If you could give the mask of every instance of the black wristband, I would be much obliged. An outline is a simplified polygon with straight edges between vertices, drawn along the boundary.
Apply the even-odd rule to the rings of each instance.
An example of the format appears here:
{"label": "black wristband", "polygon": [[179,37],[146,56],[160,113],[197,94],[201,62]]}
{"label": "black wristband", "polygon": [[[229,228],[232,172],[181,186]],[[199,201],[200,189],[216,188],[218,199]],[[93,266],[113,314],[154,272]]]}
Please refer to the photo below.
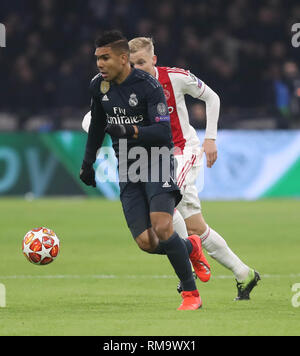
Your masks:
{"label": "black wristband", "polygon": [[85,161],[83,161],[82,164],[81,168],[84,170],[90,169],[94,166],[93,165],[92,163],[89,163]]}
{"label": "black wristband", "polygon": [[108,124],[105,129],[105,132],[109,134],[113,137],[120,138],[128,138],[132,137],[135,133],[134,127],[132,125],[126,126],[128,125],[116,124]]}
{"label": "black wristband", "polygon": [[135,133],[134,126],[132,125],[128,126],[125,126],[126,132],[126,137],[131,138]]}

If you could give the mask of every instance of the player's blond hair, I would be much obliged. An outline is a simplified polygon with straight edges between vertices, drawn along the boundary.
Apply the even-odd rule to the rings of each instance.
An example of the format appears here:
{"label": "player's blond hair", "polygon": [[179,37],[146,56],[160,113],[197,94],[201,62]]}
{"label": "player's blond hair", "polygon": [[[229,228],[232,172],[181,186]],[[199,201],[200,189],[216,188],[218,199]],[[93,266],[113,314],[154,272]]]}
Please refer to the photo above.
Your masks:
{"label": "player's blond hair", "polygon": [[140,50],[145,49],[153,56],[154,56],[154,43],[152,38],[148,37],[136,37],[128,42],[130,51],[132,53],[134,53]]}

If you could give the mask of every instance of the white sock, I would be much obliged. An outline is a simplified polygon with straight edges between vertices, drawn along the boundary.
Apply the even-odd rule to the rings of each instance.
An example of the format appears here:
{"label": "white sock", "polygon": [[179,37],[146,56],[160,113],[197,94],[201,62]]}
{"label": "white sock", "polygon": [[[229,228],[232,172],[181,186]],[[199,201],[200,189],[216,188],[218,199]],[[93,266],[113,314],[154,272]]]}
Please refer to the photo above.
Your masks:
{"label": "white sock", "polygon": [[173,225],[174,229],[178,234],[181,238],[187,238],[188,236],[188,234],[185,222],[182,216],[178,210],[176,209],[174,209],[173,221]]}
{"label": "white sock", "polygon": [[207,251],[208,255],[209,255],[225,267],[231,270],[239,282],[244,280],[248,275],[250,268],[241,261],[233,252],[228,246],[225,240],[215,231],[208,226],[206,232],[200,236],[202,243],[203,248]]}

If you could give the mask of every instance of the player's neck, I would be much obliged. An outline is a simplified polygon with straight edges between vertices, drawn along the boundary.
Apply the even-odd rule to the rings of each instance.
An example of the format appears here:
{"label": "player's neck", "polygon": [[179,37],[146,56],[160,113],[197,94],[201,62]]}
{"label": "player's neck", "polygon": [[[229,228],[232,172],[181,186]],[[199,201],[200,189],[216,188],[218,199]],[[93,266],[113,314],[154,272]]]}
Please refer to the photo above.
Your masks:
{"label": "player's neck", "polygon": [[151,74],[155,79],[156,75],[156,71],[154,65],[151,69],[150,75]]}
{"label": "player's neck", "polygon": [[114,81],[115,83],[119,85],[120,84],[126,80],[126,79],[130,74],[132,70],[132,69],[129,63],[127,63],[129,64],[125,66],[123,71],[120,74]]}

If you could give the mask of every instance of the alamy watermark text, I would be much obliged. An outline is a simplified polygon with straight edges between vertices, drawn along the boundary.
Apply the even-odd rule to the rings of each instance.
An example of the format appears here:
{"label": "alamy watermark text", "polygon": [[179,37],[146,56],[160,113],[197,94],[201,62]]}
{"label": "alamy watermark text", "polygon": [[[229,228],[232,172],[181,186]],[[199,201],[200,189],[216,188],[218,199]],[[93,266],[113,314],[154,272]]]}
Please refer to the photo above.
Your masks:
{"label": "alamy watermark text", "polygon": [[297,48],[300,47],[300,23],[295,23],[294,25],[293,23],[291,30],[294,34],[292,37],[291,42],[293,47]]}
{"label": "alamy watermark text", "polygon": [[0,47],[6,47],[6,29],[4,24],[0,23]]}

